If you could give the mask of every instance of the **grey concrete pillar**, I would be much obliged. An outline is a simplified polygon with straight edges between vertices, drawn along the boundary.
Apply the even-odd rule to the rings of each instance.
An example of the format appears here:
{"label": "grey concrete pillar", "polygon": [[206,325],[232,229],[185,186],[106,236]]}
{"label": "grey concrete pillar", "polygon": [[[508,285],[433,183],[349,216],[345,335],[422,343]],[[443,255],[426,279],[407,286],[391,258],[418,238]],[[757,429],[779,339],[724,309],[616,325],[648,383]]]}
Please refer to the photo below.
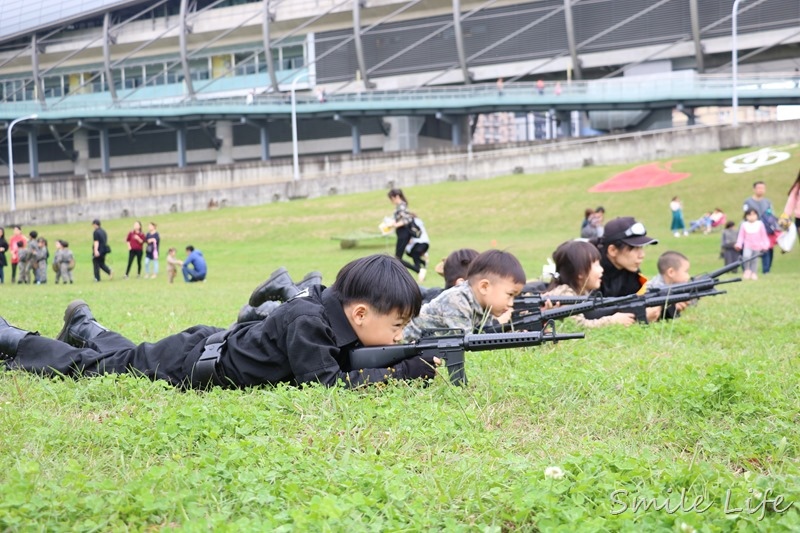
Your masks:
{"label": "grey concrete pillar", "polygon": [[110,144],[108,127],[101,127],[98,131],[99,135],[99,139],[101,163],[101,171],[104,173],[110,173]]}
{"label": "grey concrete pillar", "polygon": [[561,138],[567,138],[572,136],[572,128],[571,111],[558,111],[556,114],[558,129],[559,130],[558,137]]}
{"label": "grey concrete pillar", "polygon": [[260,134],[261,160],[264,161],[268,161],[270,158],[270,149],[269,145],[270,141],[269,133],[269,129],[267,125],[264,125],[259,128]]}
{"label": "grey concrete pillar", "polygon": [[28,132],[29,169],[30,178],[35,178],[39,177],[38,156],[38,137],[36,128],[32,127]]}
{"label": "grey concrete pillar", "polygon": [[383,148],[384,151],[392,151],[415,150],[419,149],[419,134],[425,122],[425,117],[386,117],[382,120],[387,124],[388,133]]}
{"label": "grey concrete pillar", "polygon": [[351,132],[353,147],[353,154],[361,154],[361,147],[360,130],[358,121],[356,119],[351,125]]}
{"label": "grey concrete pillar", "polygon": [[186,145],[186,130],[185,126],[179,126],[176,130],[176,138],[178,165],[179,168],[184,168],[187,166]]}
{"label": "grey concrete pillar", "polygon": [[234,163],[233,148],[234,150],[233,135],[233,126],[231,121],[223,121],[221,120],[216,122],[216,136],[221,142],[221,144],[217,151],[217,164],[230,164]]}
{"label": "grey concrete pillar", "polygon": [[84,129],[77,129],[73,135],[73,149],[76,154],[76,158],[74,162],[74,174],[79,176],[88,174],[90,170],[89,167],[89,141],[88,130]]}

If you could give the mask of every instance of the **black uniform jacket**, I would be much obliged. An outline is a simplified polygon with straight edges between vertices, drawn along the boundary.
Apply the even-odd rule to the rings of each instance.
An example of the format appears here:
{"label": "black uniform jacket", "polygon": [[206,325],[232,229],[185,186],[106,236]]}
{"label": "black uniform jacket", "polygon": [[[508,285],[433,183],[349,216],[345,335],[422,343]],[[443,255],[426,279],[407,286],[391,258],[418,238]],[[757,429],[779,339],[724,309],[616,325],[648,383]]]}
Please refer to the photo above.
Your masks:
{"label": "black uniform jacket", "polygon": [[638,293],[647,280],[638,272],[633,272],[615,267],[606,256],[602,253],[600,262],[603,269],[603,273],[600,291],[604,296],[612,297],[625,296]]}
{"label": "black uniform jacket", "polygon": [[275,384],[282,382],[296,384],[316,382],[330,387],[342,379],[349,387],[384,381],[389,377],[402,378],[402,365],[397,365],[396,370],[382,369],[349,370],[349,350],[360,345],[359,339],[347,320],[341,304],[331,290],[320,286],[313,286],[279,307],[264,320],[237,325],[229,336],[220,361],[224,380],[228,380],[238,387],[246,387],[268,383]]}

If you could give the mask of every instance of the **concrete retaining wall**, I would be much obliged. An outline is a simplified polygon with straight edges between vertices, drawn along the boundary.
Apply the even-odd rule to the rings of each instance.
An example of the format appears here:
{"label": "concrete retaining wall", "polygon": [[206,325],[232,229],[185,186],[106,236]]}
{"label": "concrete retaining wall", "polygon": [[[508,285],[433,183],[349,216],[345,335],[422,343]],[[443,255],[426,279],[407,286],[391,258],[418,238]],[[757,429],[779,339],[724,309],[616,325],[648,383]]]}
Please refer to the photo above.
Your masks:
{"label": "concrete retaining wall", "polygon": [[301,160],[301,180],[293,181],[292,160],[243,163],[225,166],[207,165],[181,169],[175,168],[63,177],[21,178],[16,179],[16,212],[9,212],[9,189],[7,181],[0,185],[0,224],[48,224],[128,217],[144,218],[164,213],[204,210],[210,207],[247,206],[299,198],[351,193],[456,180],[484,179],[514,173],[532,174],[597,165],[633,163],[752,146],[764,146],[791,143],[800,138],[800,120],[781,122],[745,124],[736,129],[726,126],[685,128],[546,143],[479,147],[470,153],[464,148],[441,148],[436,150],[308,157]]}

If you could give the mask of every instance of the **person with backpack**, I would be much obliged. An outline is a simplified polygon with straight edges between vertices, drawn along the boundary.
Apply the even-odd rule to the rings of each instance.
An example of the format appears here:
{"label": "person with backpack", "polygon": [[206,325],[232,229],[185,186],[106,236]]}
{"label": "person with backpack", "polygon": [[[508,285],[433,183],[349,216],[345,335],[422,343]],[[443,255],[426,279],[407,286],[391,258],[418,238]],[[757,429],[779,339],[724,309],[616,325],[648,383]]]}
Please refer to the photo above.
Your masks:
{"label": "person with backpack", "polygon": [[38,249],[33,260],[35,271],[36,284],[47,284],[47,262],[49,258],[49,252],[47,247],[48,243],[46,239],[42,237],[37,238]]}
{"label": "person with backpack", "polygon": [[763,222],[770,241],[770,246],[765,254],[761,256],[762,273],[767,275],[770,271],[773,258],[773,249],[779,230],[771,201],[765,197],[766,189],[765,181],[757,181],[753,183],[753,195],[745,200],[743,206],[743,212],[746,213],[751,210],[755,210],[759,220]]}
{"label": "person with backpack", "polygon": [[[408,202],[401,189],[391,189],[387,195],[390,201],[395,205],[394,220],[395,231],[397,238],[395,252],[395,257],[402,262],[408,245],[412,238],[419,239],[422,235],[423,231],[415,221],[416,215],[408,210]],[[415,269],[407,264],[405,265],[413,270]]]}
{"label": "person with backpack", "polygon": [[68,242],[63,240],[58,240],[56,243],[56,250],[53,264],[53,268],[56,274],[55,277],[55,283],[58,284],[60,280],[65,284],[69,283],[73,283],[72,271],[75,264],[74,256],[72,252],[69,248]]}
{"label": "person with backpack", "polygon": [[404,266],[418,274],[418,279],[419,283],[424,283],[427,272],[427,264],[429,244],[430,242],[427,232],[421,219],[415,216],[414,221],[415,226],[419,228],[420,232],[418,236],[412,236],[405,249],[405,253],[412,258],[413,264],[401,259]]}

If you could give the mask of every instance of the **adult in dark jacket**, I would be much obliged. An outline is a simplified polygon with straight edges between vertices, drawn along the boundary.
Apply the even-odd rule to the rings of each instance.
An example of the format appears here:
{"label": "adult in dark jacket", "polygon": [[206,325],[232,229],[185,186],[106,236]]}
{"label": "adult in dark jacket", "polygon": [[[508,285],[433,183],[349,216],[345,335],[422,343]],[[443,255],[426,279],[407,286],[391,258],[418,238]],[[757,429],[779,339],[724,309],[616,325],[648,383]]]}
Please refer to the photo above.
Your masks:
{"label": "adult in dark jacket", "polygon": [[106,232],[101,226],[100,220],[94,219],[92,223],[94,229],[93,234],[93,244],[92,255],[94,279],[96,282],[100,282],[100,272],[101,270],[109,276],[109,280],[113,278],[112,270],[105,264],[106,256],[111,250],[108,244],[108,237]]}
{"label": "adult in dark jacket", "polygon": [[[600,252],[601,258],[600,263],[603,268],[602,282],[599,290],[605,296],[614,297],[642,293],[648,279],[641,274],[640,267],[645,255],[644,247],[658,243],[657,239],[647,236],[646,229],[642,223],[638,222],[632,217],[619,217],[605,224],[604,236],[592,241],[597,247]],[[652,307],[646,309],[646,316],[648,323],[657,320],[661,314],[661,307]]]}

